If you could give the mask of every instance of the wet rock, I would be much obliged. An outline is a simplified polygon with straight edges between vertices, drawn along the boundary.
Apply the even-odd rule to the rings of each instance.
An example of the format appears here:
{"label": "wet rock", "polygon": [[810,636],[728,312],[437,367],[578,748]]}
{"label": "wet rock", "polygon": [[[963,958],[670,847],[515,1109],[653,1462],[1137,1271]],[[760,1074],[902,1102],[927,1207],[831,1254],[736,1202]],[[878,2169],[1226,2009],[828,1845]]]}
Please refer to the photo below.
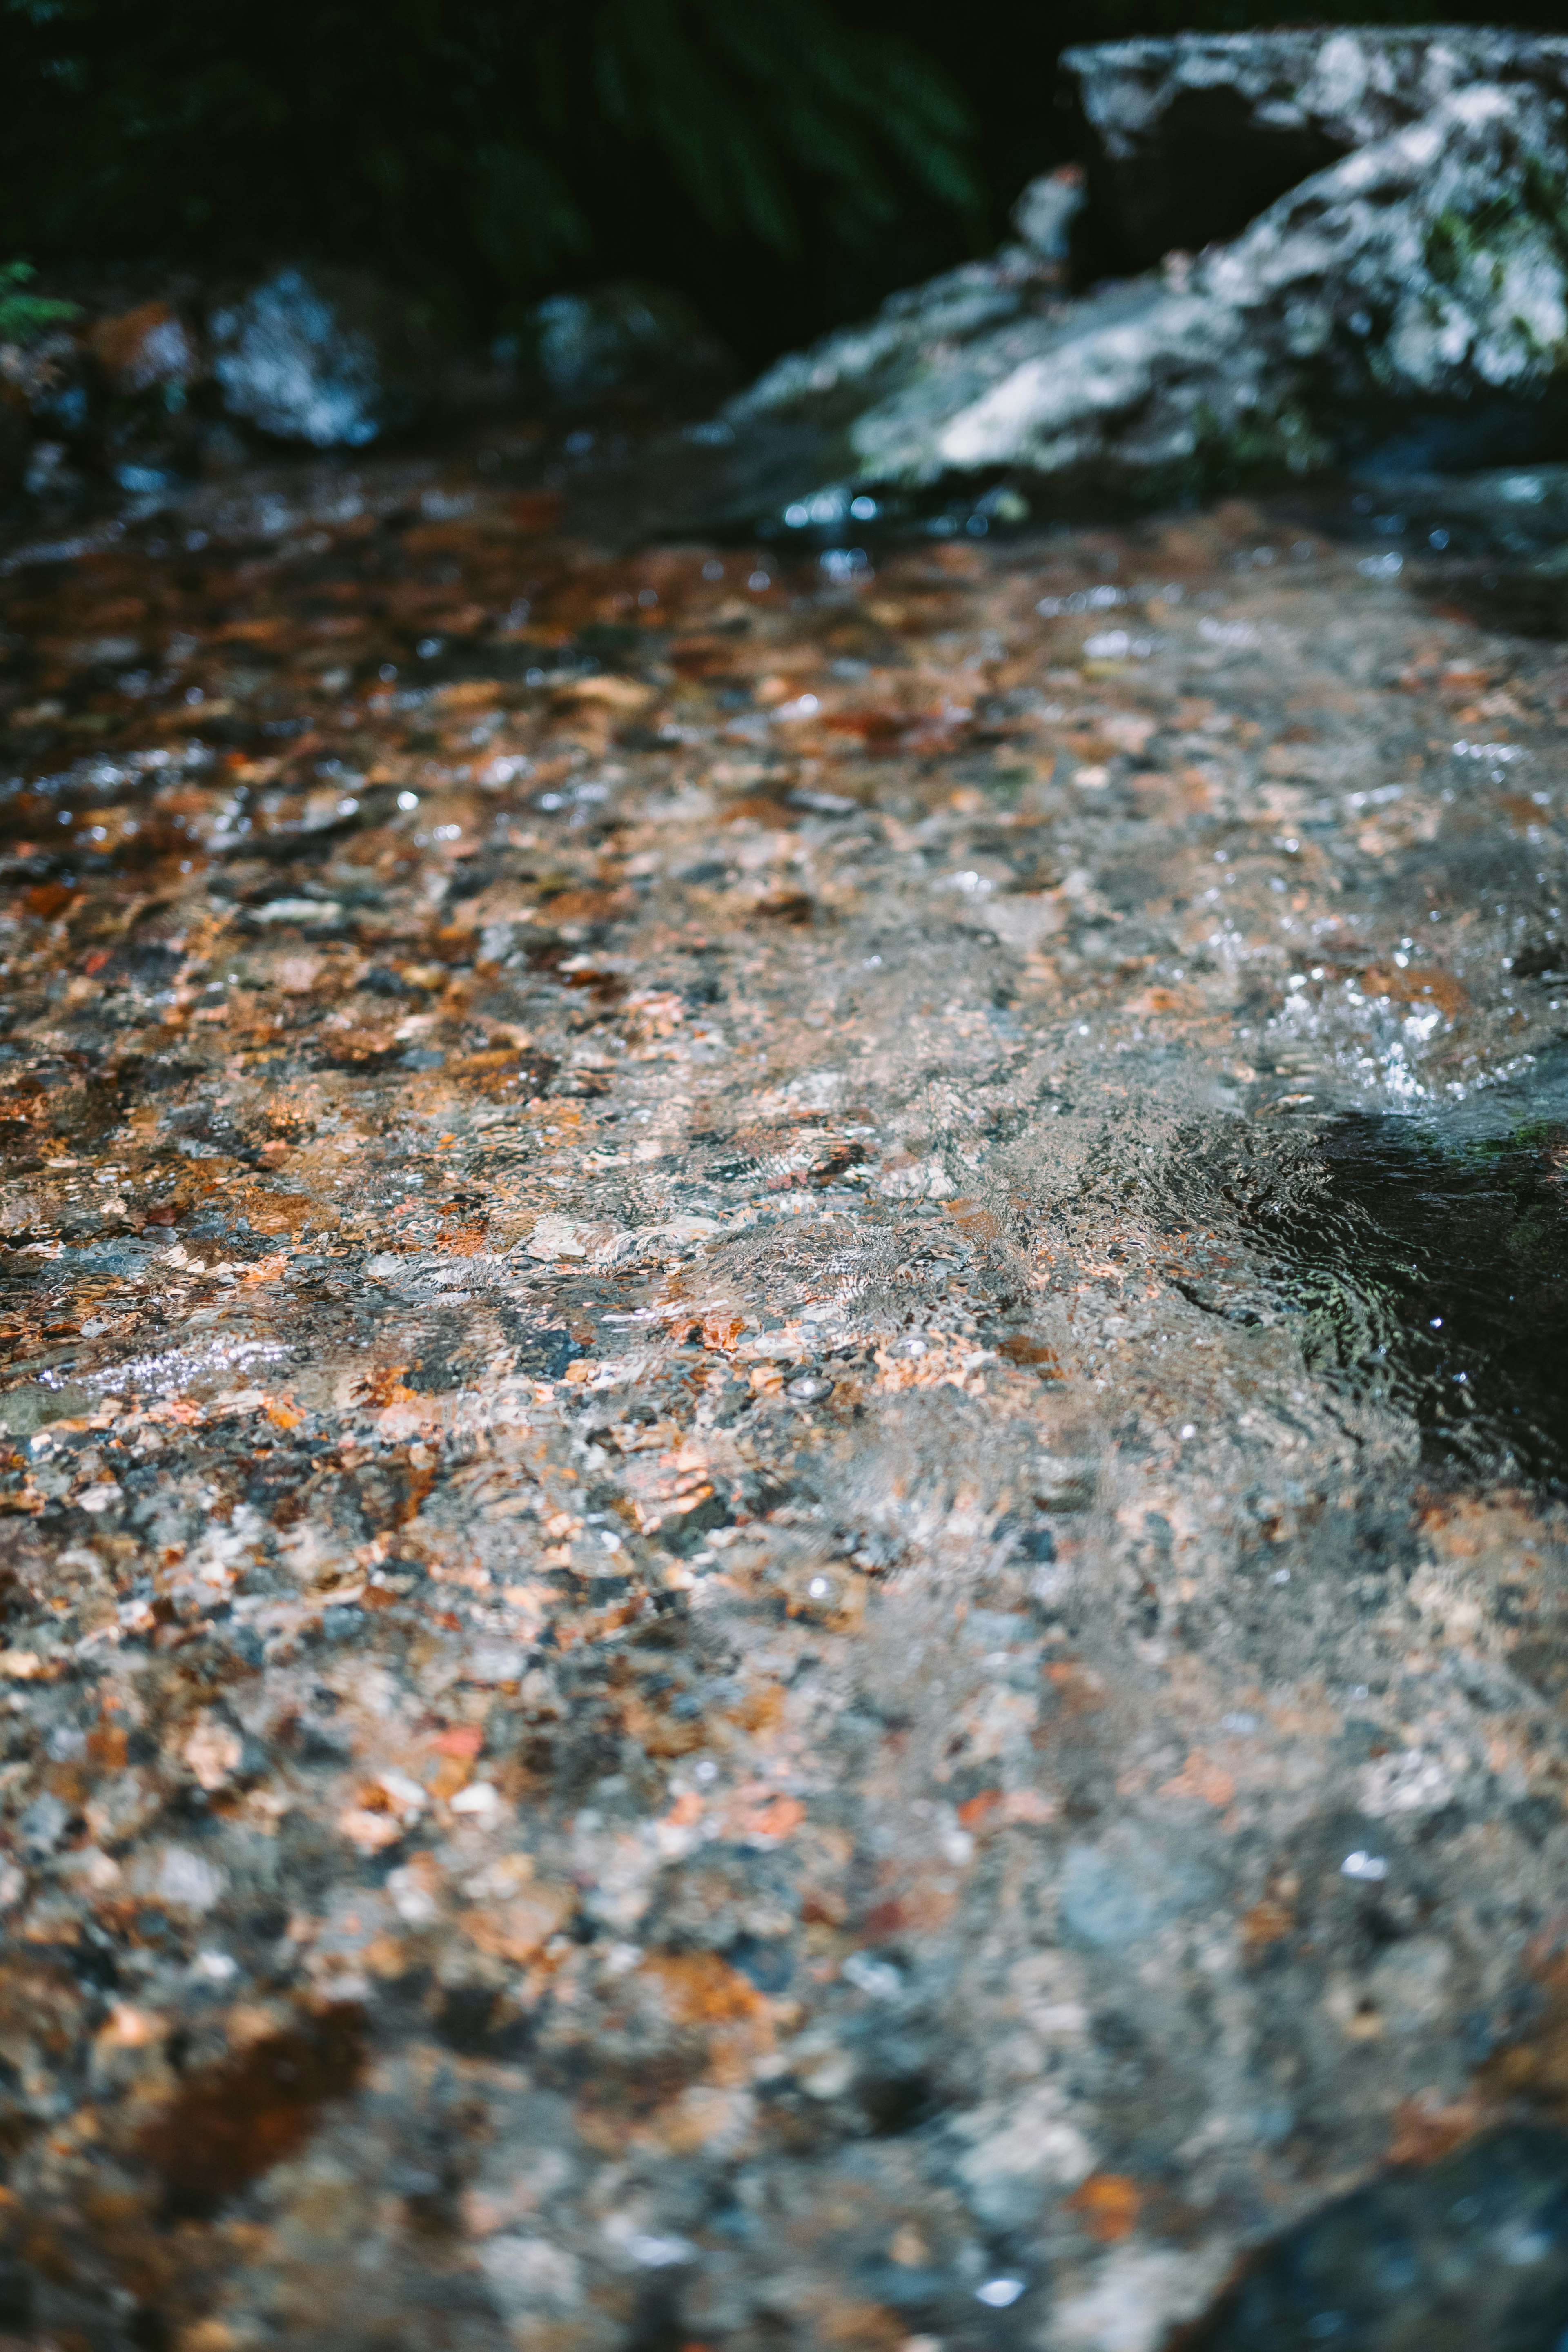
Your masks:
{"label": "wet rock", "polygon": [[66,396],[81,401],[76,344],[66,325],[74,315],[74,304],[32,290],[35,270],[24,261],[0,265],[0,499],[6,499],[27,482],[34,419],[54,408],[62,422]]}
{"label": "wet rock", "polygon": [[81,357],[88,381],[90,428],[82,452],[90,462],[106,467],[121,488],[138,495],[161,491],[199,463],[202,422],[191,407],[192,394],[211,382],[210,358],[203,339],[179,305],[157,298],[96,319],[82,339]]}
{"label": "wet rock", "polygon": [[18,396],[32,422],[32,429],[42,435],[57,434],[66,440],[80,435],[89,421],[89,398],[81,347],[74,334],[58,330],[26,342],[0,345],[0,379],[8,388],[14,404]]}
{"label": "wet rock", "polygon": [[1399,539],[1447,555],[1454,591],[1476,614],[1530,635],[1555,638],[1563,635],[1568,594],[1568,467],[1551,463],[1527,467],[1489,467],[1465,474],[1363,472],[1364,509],[1383,509],[1373,524]]}
{"label": "wet rock", "polygon": [[217,2210],[250,2180],[295,2151],[309,2137],[320,2105],[351,2091],[363,2063],[363,2021],[353,2007],[342,2003],[320,2018],[308,2017],[291,2031],[260,2037],[236,2057],[184,2079],[177,2098],[144,2129],[141,2152],[161,2182],[163,2213],[172,2219],[205,2218]]}
{"label": "wet rock", "polygon": [[361,273],[312,265],[286,267],[209,315],[215,372],[227,414],[280,439],[322,447],[363,446],[412,423],[432,399],[439,374],[440,349],[408,298]]}
{"label": "wet rock", "polygon": [[180,281],[174,291],[129,303],[122,282],[86,289],[86,299],[66,303],[46,297],[53,310],[76,312],[73,322],[0,348],[0,373],[11,418],[11,474],[33,498],[72,503],[88,492],[91,480],[107,473],[133,493],[165,485],[190,467],[201,426],[190,400],[211,378],[205,343],[185,303],[189,282]]}
{"label": "wet rock", "polygon": [[208,373],[192,328],[170,303],[157,299],[97,320],[86,337],[86,347],[98,365],[111,393],[123,398],[156,391],[183,394]]}
{"label": "wet rock", "polygon": [[1014,206],[1011,221],[1024,247],[1064,271],[1070,257],[1072,233],[1086,204],[1083,171],[1078,166],[1067,164],[1029,183]]}
{"label": "wet rock", "polygon": [[669,289],[636,284],[614,284],[584,292],[556,294],[536,306],[529,320],[534,361],[553,398],[567,405],[580,404],[627,388],[654,389],[682,378],[721,378],[730,371],[729,356],[688,304]]}
{"label": "wet rock", "polygon": [[[978,390],[1005,364],[1009,352],[1020,359],[1035,348],[1044,321],[1062,317],[1060,254],[1041,249],[1026,240],[890,297],[871,321],[836,331],[805,352],[785,356],[725,409],[720,428],[724,443],[738,442],[727,499],[741,513],[816,499],[816,512],[797,518],[830,525],[846,518],[851,493],[844,485],[863,475],[868,488],[882,481],[888,470],[861,442],[864,429],[875,443],[878,417],[919,404],[929,383],[938,400],[953,398],[960,382]],[[1068,226],[1058,205],[1030,208],[1027,190],[1018,208],[1033,232],[1058,246]]]}
{"label": "wet rock", "polygon": [[72,323],[0,348],[0,370],[13,408],[26,412],[20,474],[32,496],[77,501],[107,475],[135,498],[162,497],[194,477],[228,473],[257,452],[257,435],[318,446],[357,446],[413,422],[437,397],[453,408],[495,407],[503,391],[495,371],[477,383],[455,365],[405,298],[374,279],[353,272],[313,267],[284,268],[238,294],[185,277],[144,273],[72,284]]}
{"label": "wet rock", "polygon": [[1149,266],[1173,247],[1193,250],[1237,234],[1252,217],[1306,177],[1414,122],[1450,97],[1479,83],[1531,84],[1558,96],[1568,89],[1568,40],[1490,28],[1446,26],[1437,29],[1315,27],[1236,36],[1198,33],[1076,47],[1062,57],[1104,231],[1133,266]]}
{"label": "wet rock", "polygon": [[[1281,195],[1231,243],[1065,302],[1054,262],[1017,247],[893,299],[873,320],[781,362],[727,409],[730,510],[759,515],[771,505],[793,527],[873,518],[888,502],[932,497],[950,478],[1009,478],[1058,501],[1110,494],[1148,500],[1356,460],[1404,472],[1547,450],[1563,418],[1563,364],[1568,343],[1568,267],[1559,239],[1565,105],[1542,77],[1472,81]],[[1251,43],[1207,47],[1251,68]],[[1439,83],[1459,69],[1431,56],[1423,69]],[[1413,106],[1423,89],[1413,67],[1405,102]]]}
{"label": "wet rock", "polygon": [[[1531,2112],[1563,2121],[1568,1510],[1514,1474],[1426,1457],[1419,1401],[1325,1363],[1289,1249],[1329,1244],[1404,1343],[1455,1306],[1399,1274],[1399,1200],[1349,1188],[1343,1116],[1388,1118],[1425,1157],[1420,1254],[1525,1269],[1546,1385],[1560,1314],[1564,820],[1557,655],[1466,623],[1405,569],[1313,532],[1300,498],[1015,542],[883,549],[853,577],[769,550],[661,545],[614,559],[484,464],[368,453],[203,489],[116,535],[53,531],[7,551],[5,1037],[0,1038],[0,1585],[2,2327],[109,2352],[273,2342],[439,2352],[996,2345],[1154,2352],[1257,2252],[1401,2166]],[[1500,2159],[1471,2271],[1512,2248],[1518,2285],[1552,2275],[1538,2168]],[[1306,2315],[1350,2310],[1394,2224],[1357,2206]]]}
{"label": "wet rock", "polygon": [[1218,1890],[1212,1869],[1184,1858],[1129,1823],[1100,1845],[1073,1844],[1063,1858],[1060,1885],[1061,1920],[1067,1937],[1092,1949],[1114,1953],[1144,1944],[1163,1925],[1212,1903]]}
{"label": "wet rock", "polygon": [[1465,89],[1415,123],[1303,184],[1194,271],[1194,285],[1271,341],[1273,402],[1300,399],[1342,454],[1373,444],[1385,468],[1483,462],[1489,454],[1519,456],[1551,440],[1563,415],[1563,371],[1568,352],[1568,276],[1559,230],[1565,104],[1530,88],[1491,83]]}

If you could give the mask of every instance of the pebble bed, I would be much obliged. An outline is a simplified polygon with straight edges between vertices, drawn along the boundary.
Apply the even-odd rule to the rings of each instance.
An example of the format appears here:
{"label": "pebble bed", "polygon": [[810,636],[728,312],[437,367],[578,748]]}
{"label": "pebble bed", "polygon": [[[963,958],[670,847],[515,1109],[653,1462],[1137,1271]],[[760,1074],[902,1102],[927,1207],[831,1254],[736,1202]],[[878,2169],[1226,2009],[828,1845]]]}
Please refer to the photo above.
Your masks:
{"label": "pebble bed", "polygon": [[[1413,564],[1244,501],[1131,528],[814,551],[600,544],[489,455],[291,474],[6,556],[0,675],[0,2338],[64,2352],[1157,2352],[1171,2332],[1271,2352],[1297,2335],[1201,2334],[1241,2258],[1342,2196],[1527,2114],[1550,2155],[1568,2082],[1564,1508],[1503,1452],[1460,1475],[1399,1399],[1322,1369],[1261,1236],[1321,1181],[1315,1138],[1347,1113],[1440,1121],[1547,1068],[1562,1030],[1565,670],[1551,643],[1492,632]],[[1555,1183],[1564,1130],[1530,1145]]]}

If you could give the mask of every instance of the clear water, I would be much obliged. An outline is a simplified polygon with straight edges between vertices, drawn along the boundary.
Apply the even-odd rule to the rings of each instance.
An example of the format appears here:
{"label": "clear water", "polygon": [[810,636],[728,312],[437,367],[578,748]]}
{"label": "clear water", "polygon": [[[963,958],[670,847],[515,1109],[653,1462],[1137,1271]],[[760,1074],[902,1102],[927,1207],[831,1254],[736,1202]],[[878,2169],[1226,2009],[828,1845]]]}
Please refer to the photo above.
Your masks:
{"label": "clear water", "polygon": [[1257,1236],[1277,1260],[1289,1306],[1302,1322],[1313,1367],[1417,1420],[1426,1462],[1469,1475],[1521,1475],[1557,1492],[1568,1487],[1568,1048],[1525,1077],[1438,1115],[1351,1113],[1321,1133],[1321,1186],[1254,1220]]}

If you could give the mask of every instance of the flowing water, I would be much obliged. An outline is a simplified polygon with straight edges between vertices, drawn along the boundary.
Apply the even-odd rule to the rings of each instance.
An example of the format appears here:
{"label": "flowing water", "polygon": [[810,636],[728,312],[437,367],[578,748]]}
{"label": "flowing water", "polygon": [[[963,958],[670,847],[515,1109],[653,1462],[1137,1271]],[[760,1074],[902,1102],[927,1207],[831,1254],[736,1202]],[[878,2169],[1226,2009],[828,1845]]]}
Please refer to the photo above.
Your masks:
{"label": "flowing water", "polygon": [[1568,1470],[1568,1055],[1554,1052],[1528,1076],[1438,1114],[1357,1112],[1330,1122],[1318,1137],[1322,1184],[1254,1228],[1258,1246],[1277,1255],[1308,1364],[1418,1424],[1424,1462],[1457,1482],[1518,1477],[1561,1495]]}
{"label": "flowing water", "polygon": [[1474,564],[1391,530],[1345,541],[1299,501],[1045,530],[990,499],[900,541],[831,530],[745,547],[659,535],[684,488],[543,428],[457,451],[276,472],[10,545],[0,684],[1,1903],[0,2333],[70,2352],[1159,2352],[1163,2346],[1555,2352],[1563,2329],[1560,2137],[1568,2115],[1568,1529],[1563,1361],[1568,677],[1551,642],[1467,604]]}

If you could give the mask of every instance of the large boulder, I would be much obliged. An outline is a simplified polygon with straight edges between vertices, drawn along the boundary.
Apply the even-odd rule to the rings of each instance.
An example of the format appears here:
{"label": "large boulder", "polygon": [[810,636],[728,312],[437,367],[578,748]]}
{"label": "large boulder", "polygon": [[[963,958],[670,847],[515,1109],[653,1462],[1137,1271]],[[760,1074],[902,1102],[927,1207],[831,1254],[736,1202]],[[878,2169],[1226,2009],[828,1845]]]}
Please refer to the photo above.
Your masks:
{"label": "large boulder", "polygon": [[1564,104],[1531,89],[1482,84],[1444,100],[1430,115],[1313,176],[1270,208],[1235,243],[1211,249],[1188,273],[1179,268],[1077,305],[1033,354],[942,417],[860,419],[857,438],[863,460],[908,480],[946,470],[1021,466],[1043,475],[1089,468],[1128,478],[1153,470],[1194,479],[1218,469],[1268,470],[1374,455],[1382,465],[1477,462],[1521,450],[1521,436],[1548,439],[1561,425],[1568,360],[1568,257],[1563,239]]}
{"label": "large boulder", "polygon": [[1444,26],[1421,29],[1324,27],[1233,36],[1195,33],[1075,47],[1060,59],[1067,91],[1089,157],[1096,207],[1108,239],[1133,267],[1148,266],[1173,248],[1192,250],[1232,236],[1300,181],[1427,115],[1447,98],[1479,84],[1530,83],[1553,95],[1568,94],[1568,40],[1496,28]]}
{"label": "large boulder", "polygon": [[871,321],[832,332],[805,353],[787,354],[729,406],[725,415],[731,425],[797,413],[851,418],[874,399],[926,373],[931,355],[992,349],[994,337],[1022,320],[1055,314],[1060,308],[1070,225],[1083,202],[1081,173],[1069,169],[1029,184],[1014,211],[1020,239],[986,260],[973,261],[889,299]]}
{"label": "large boulder", "polygon": [[[1449,88],[1427,108],[1291,187],[1229,243],[1168,256],[1161,268],[1066,299],[1056,268],[1018,247],[893,299],[875,320],[782,361],[725,411],[730,475],[717,504],[738,519],[823,524],[940,490],[953,477],[1012,480],[1062,501],[1111,494],[1152,499],[1348,462],[1411,468],[1519,460],[1549,449],[1568,414],[1568,45],[1498,37],[1505,78]],[[1363,109],[1405,110],[1494,36],[1407,36],[1358,54],[1389,68],[1360,77]],[[1256,54],[1293,43],[1316,57],[1319,86],[1331,89],[1338,34],[1214,40],[1202,44],[1212,81],[1228,55],[1239,108],[1266,85]],[[1116,45],[1118,53],[1181,52],[1185,43]],[[1346,136],[1357,119],[1347,97],[1336,120]]]}
{"label": "large boulder", "polygon": [[976,393],[1037,348],[1040,328],[1071,314],[1063,284],[1071,227],[1084,202],[1082,172],[1070,167],[1029,184],[1014,210],[1017,242],[890,297],[872,320],[834,331],[805,352],[786,354],[728,404],[708,437],[733,453],[722,467],[715,519],[765,519],[769,509],[828,526],[847,514],[858,478],[879,474],[876,458],[862,459],[856,436],[865,424],[875,440],[878,416],[895,414],[929,382],[940,402],[950,403],[965,383]]}

